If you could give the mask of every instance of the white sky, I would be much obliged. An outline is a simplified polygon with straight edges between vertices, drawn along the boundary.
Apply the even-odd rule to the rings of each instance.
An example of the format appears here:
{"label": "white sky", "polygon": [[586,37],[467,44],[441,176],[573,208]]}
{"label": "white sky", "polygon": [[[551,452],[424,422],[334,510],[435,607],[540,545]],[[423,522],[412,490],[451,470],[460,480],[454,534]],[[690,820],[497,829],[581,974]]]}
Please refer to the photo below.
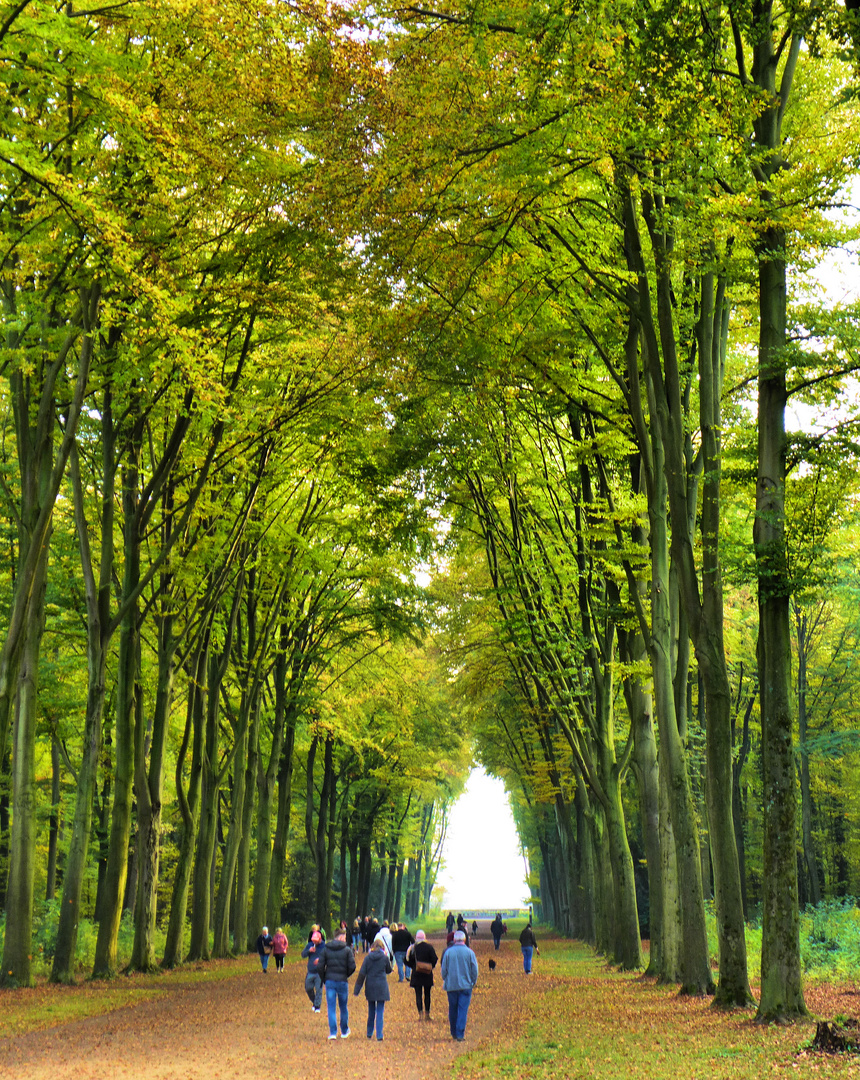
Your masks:
{"label": "white sky", "polygon": [[525,867],[513,818],[503,782],[493,778],[479,768],[471,772],[465,791],[451,811],[443,859],[445,864],[437,879],[437,889],[444,888],[441,905],[445,910],[490,909],[520,907],[529,894],[525,878]]}

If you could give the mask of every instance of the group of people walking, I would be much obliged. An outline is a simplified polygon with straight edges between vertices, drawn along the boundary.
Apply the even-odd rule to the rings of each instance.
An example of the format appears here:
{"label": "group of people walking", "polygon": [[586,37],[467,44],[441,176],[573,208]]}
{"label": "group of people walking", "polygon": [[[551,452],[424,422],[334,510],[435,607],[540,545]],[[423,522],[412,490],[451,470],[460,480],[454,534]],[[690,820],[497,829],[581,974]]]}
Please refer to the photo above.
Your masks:
{"label": "group of people walking", "polygon": [[[419,1022],[430,1022],[434,975],[438,964],[448,1001],[448,1021],[452,1039],[463,1042],[473,990],[478,981],[478,965],[475,953],[469,946],[469,930],[460,915],[456,931],[451,925],[441,961],[422,929],[413,938],[405,925],[376,923],[373,939],[367,942],[367,928],[358,918],[351,929],[342,921],[332,940],[327,941],[321,926],[313,925],[300,955],[307,961],[305,988],[314,1014],[321,1011],[324,991],[326,1002],[330,1040],[349,1037],[349,980],[357,968],[355,949],[360,945],[365,952],[352,993],[357,997],[363,989],[367,1003],[367,1039],[383,1040],[385,1005],[391,998],[388,979],[396,967],[399,982],[407,981],[414,991]],[[288,942],[280,927],[272,936],[264,926],[256,945],[263,972],[267,972],[269,956],[275,955],[277,972],[281,972]],[[525,973],[530,974],[537,944],[530,922],[520,936]],[[477,923],[473,921],[472,934],[477,933]]]}

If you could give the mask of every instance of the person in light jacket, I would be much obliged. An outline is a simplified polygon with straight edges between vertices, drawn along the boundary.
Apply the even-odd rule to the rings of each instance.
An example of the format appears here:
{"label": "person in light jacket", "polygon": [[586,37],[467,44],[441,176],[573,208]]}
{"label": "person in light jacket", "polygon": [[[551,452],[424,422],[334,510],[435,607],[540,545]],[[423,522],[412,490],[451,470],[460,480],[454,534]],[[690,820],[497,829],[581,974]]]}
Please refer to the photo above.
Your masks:
{"label": "person in light jacket", "polygon": [[462,931],[455,931],[452,944],[443,953],[441,964],[443,984],[448,996],[449,1008],[449,1024],[452,1038],[458,1041],[464,1041],[467,1017],[473,989],[478,980],[478,967],[476,955],[466,944],[466,934]]}
{"label": "person in light jacket", "polygon": [[276,968],[276,973],[283,973],[285,955],[289,946],[289,942],[282,928],[279,927],[273,937],[272,955],[274,956]]}
{"label": "person in light jacket", "polygon": [[368,1006],[367,1038],[372,1039],[375,1025],[377,1042],[383,1040],[384,1009],[386,1001],[390,1000],[390,993],[387,976],[392,972],[392,965],[381,939],[377,938],[372,945],[371,950],[365,957],[354,987],[354,995],[358,995],[363,985]]}

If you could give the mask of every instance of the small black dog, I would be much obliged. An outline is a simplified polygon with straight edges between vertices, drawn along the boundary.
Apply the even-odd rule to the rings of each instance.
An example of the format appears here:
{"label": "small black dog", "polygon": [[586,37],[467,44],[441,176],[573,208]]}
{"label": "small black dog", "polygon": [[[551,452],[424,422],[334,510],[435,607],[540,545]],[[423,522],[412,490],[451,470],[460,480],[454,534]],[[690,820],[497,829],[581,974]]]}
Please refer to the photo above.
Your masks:
{"label": "small black dog", "polygon": [[490,971],[494,971],[496,967],[496,962],[494,959],[490,958],[488,962]]}

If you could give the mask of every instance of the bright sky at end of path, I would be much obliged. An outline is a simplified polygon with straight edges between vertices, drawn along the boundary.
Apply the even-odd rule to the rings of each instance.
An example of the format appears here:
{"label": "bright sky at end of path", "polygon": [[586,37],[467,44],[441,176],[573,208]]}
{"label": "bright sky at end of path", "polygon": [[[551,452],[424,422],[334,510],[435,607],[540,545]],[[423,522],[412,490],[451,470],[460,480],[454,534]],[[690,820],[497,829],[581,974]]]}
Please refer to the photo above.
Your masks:
{"label": "bright sky at end of path", "polygon": [[444,866],[437,879],[437,887],[445,890],[441,903],[444,909],[455,909],[459,911],[522,907],[529,893],[525,878],[526,870],[508,798],[502,781],[491,777],[481,769],[474,769],[470,775],[465,790],[451,810],[443,856]]}

